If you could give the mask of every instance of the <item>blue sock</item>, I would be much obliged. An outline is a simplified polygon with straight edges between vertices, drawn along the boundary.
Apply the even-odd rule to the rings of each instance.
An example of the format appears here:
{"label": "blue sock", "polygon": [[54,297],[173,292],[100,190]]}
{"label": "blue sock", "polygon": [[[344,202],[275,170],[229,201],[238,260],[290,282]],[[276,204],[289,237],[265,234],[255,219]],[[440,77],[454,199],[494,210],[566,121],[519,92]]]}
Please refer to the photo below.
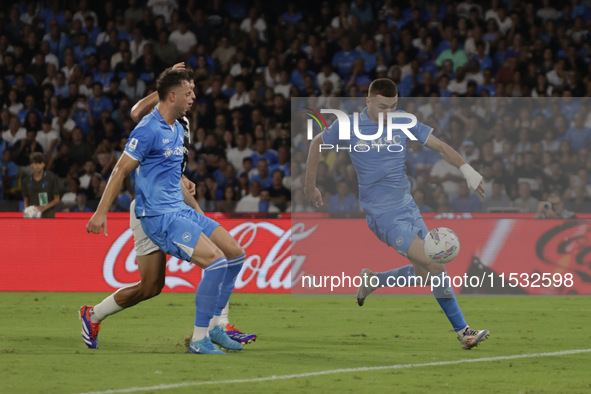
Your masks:
{"label": "blue sock", "polygon": [[195,326],[202,327],[208,327],[210,321],[214,314],[220,296],[220,292],[227,268],[227,261],[224,256],[215,261],[203,270],[203,275],[195,294],[196,313],[195,322]]}
{"label": "blue sock", "polygon": [[[446,272],[433,276],[431,280],[433,293],[440,306],[446,315],[453,327],[454,331],[459,331],[466,327],[467,325],[462,312],[456,299],[454,290],[451,285],[449,277],[446,276]],[[439,277],[439,281],[435,278]]]}
{"label": "blue sock", "polygon": [[214,316],[220,316],[228,301],[233,291],[235,285],[236,277],[240,272],[244,262],[246,254],[242,254],[242,255],[227,261],[228,266],[223,282],[220,295],[217,306],[215,310]]}
{"label": "blue sock", "polygon": [[414,268],[411,263],[402,267],[388,271],[383,272],[375,273],[376,276],[379,280],[379,287],[395,287],[399,285],[402,287],[414,286],[416,282],[414,276],[415,278],[415,273]]}

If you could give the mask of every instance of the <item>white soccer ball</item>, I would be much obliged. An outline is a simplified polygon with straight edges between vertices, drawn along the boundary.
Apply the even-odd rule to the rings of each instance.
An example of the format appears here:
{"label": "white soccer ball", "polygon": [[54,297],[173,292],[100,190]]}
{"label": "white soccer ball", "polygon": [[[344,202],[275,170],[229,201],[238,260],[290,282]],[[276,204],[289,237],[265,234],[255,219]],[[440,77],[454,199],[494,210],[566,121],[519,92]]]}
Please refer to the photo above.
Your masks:
{"label": "white soccer ball", "polygon": [[429,232],[424,240],[424,252],[432,261],[444,264],[450,262],[458,255],[460,248],[460,243],[458,237],[451,229],[443,227],[433,229]]}
{"label": "white soccer ball", "polygon": [[34,206],[29,206],[23,210],[23,217],[26,218],[41,218],[42,215],[40,211]]}

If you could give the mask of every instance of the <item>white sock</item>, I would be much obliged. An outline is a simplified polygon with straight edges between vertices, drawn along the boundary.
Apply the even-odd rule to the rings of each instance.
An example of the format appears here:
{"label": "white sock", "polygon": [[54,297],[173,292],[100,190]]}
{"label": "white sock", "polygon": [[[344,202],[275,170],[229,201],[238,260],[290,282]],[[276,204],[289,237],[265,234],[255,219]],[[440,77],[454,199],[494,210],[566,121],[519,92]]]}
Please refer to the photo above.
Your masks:
{"label": "white sock", "polygon": [[210,330],[211,330],[217,326],[221,325],[220,324],[219,322],[220,320],[220,316],[212,316],[214,317],[210,320],[209,329]]}
{"label": "white sock", "polygon": [[90,314],[91,321],[94,323],[97,323],[103,320],[107,317],[116,313],[124,309],[115,302],[114,295],[116,293],[113,293],[93,308]]}
{"label": "white sock", "polygon": [[194,326],[194,332],[192,338],[192,342],[199,341],[209,336],[209,332],[208,327],[202,327]]}
{"label": "white sock", "polygon": [[467,328],[469,328],[469,325],[466,325],[465,327],[458,331],[455,332],[459,335]]}
{"label": "white sock", "polygon": [[219,322],[219,325],[222,325],[224,328],[228,323],[229,325],[229,302],[228,302],[222,311]]}

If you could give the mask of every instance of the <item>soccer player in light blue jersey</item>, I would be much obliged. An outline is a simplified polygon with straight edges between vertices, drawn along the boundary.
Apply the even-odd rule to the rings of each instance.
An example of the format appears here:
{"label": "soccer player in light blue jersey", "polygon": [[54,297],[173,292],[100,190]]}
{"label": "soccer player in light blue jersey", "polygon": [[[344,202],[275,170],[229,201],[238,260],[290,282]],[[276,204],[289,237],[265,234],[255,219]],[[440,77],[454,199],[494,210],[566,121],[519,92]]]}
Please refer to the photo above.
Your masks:
{"label": "soccer player in light blue jersey", "polygon": [[136,175],[136,199],[135,214],[140,220],[143,231],[162,251],[203,267],[203,276],[196,292],[196,314],[194,332],[189,347],[189,353],[210,354],[225,354],[213,345],[210,334],[220,334],[217,343],[226,348],[234,348],[232,342],[223,330],[209,331],[210,322],[217,310],[223,309],[231,294],[235,278],[241,267],[231,269],[222,251],[225,244],[236,243],[230,234],[214,221],[198,213],[199,207],[181,183],[181,164],[183,157],[184,129],[176,119],[184,115],[191,106],[195,96],[187,74],[173,70],[166,70],[157,81],[158,96],[160,101],[159,108],[143,118],[131,134],[124,152],[113,171],[96,212],[87,224],[87,231],[99,234],[103,228],[106,235],[107,213],[125,177],[133,170]]}
{"label": "soccer player in light blue jersey", "polygon": [[[406,174],[405,156],[404,151],[409,135],[401,129],[393,129],[392,141],[385,138],[387,113],[395,111],[404,116],[404,111],[397,111],[398,95],[396,84],[391,79],[375,79],[371,84],[366,101],[367,106],[359,115],[359,132],[364,135],[375,135],[378,130],[378,122],[382,113],[384,136],[375,140],[366,141],[359,138],[351,131],[348,140],[340,139],[339,119],[312,140],[306,167],[305,188],[306,198],[318,207],[323,204],[321,193],[316,187],[316,171],[321,155],[320,146],[340,145],[361,146],[351,150],[349,154],[357,173],[360,202],[366,215],[367,224],[379,239],[407,258],[410,264],[389,271],[374,273],[367,268],[362,270],[362,283],[357,293],[357,302],[362,307],[367,296],[377,288],[396,283],[415,284],[418,276],[425,282],[432,277],[440,277],[431,281],[434,295],[455,330],[463,348],[472,349],[489,336],[488,330],[473,330],[466,323],[443,264],[433,262],[424,254],[423,243],[428,231],[420,212],[412,197],[410,183]],[[417,121],[415,126],[405,129],[421,144],[436,151],[448,162],[461,170],[470,188],[483,198],[482,176],[464,161],[461,155],[447,144],[431,134],[432,128]],[[370,279],[373,275],[378,278],[378,286],[372,288]],[[401,125],[409,123],[408,119],[395,118],[394,122]],[[349,115],[350,125],[354,125],[353,117]],[[402,277],[407,280],[396,280]]]}

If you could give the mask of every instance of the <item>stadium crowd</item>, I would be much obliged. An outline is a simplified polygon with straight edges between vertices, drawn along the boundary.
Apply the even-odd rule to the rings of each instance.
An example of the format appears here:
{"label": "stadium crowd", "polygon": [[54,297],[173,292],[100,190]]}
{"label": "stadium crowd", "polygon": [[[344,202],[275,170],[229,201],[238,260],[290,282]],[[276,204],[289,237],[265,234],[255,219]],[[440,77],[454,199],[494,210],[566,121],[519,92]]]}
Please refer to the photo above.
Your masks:
{"label": "stadium crowd", "polygon": [[[304,200],[302,189],[306,146],[304,141],[292,147],[290,101],[292,97],[363,97],[373,78],[389,77],[398,84],[401,108],[413,113],[462,154],[484,177],[487,198],[483,201],[471,194],[458,171],[418,144],[408,145],[407,162],[415,199],[424,212],[538,211],[539,203],[557,197],[569,212],[591,212],[591,8],[589,1],[403,1],[282,2],[262,0],[186,0],[27,1],[19,1],[0,5],[0,146],[3,210],[14,208],[14,202],[22,200],[22,180],[31,175],[29,157],[32,152],[43,152],[47,169],[58,175],[61,199],[59,211],[93,211],[134,124],[129,112],[137,101],[155,90],[155,79],[166,68],[182,60],[194,70],[197,98],[190,116],[193,144],[185,174],[196,184],[196,198],[204,211],[249,212],[314,211]],[[325,205],[319,210],[334,212],[359,211],[355,174],[347,155],[328,155],[318,168],[318,184],[324,193]],[[134,193],[132,179],[127,180],[111,210],[127,212]]]}

